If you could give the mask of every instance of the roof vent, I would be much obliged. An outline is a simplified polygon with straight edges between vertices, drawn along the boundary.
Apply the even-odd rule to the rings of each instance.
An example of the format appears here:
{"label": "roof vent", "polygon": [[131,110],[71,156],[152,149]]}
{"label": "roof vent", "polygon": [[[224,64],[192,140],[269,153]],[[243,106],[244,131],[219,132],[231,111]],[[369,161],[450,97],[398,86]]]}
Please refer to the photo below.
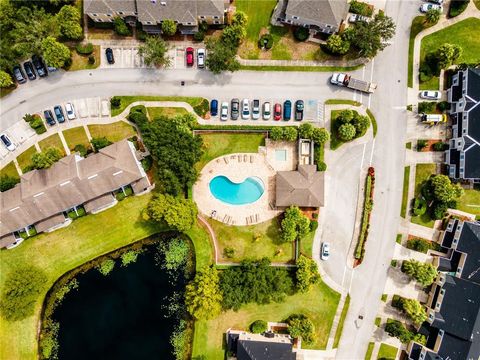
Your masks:
{"label": "roof vent", "polygon": [[164,1],[162,1],[161,4],[162,6],[166,6],[168,4]]}
{"label": "roof vent", "polygon": [[150,0],[152,4],[156,4],[156,0]]}

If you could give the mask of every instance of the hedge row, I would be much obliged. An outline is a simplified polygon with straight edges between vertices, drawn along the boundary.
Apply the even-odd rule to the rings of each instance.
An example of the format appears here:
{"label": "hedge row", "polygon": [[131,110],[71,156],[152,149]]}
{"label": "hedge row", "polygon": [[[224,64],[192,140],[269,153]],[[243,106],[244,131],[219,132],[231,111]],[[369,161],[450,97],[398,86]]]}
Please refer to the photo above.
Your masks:
{"label": "hedge row", "polygon": [[367,239],[371,212],[373,208],[373,200],[375,177],[374,168],[370,166],[366,180],[365,192],[365,196],[362,216],[361,223],[360,232],[358,242],[355,251],[355,259],[361,262],[363,259],[365,252],[365,244]]}

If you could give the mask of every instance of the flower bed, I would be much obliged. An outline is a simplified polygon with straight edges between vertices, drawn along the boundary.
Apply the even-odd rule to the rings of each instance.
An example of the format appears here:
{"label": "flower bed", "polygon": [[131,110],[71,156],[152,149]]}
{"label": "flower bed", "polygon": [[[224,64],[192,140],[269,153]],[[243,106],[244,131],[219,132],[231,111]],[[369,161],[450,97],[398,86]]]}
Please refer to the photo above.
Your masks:
{"label": "flower bed", "polygon": [[362,262],[365,252],[365,244],[367,239],[369,227],[370,218],[373,207],[373,201],[375,178],[375,173],[373,167],[369,167],[367,177],[366,179],[365,194],[363,210],[361,224],[359,237],[355,251],[354,256],[356,261],[356,265],[358,265]]}

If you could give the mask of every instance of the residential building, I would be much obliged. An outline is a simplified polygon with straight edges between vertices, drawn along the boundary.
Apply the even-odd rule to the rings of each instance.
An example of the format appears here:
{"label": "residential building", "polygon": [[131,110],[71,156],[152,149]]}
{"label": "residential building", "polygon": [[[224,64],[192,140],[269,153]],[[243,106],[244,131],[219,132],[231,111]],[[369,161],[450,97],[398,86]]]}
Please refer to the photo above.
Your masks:
{"label": "residential building", "polygon": [[449,111],[452,122],[452,137],[449,143],[449,150],[446,151],[446,163],[448,167],[449,175],[452,179],[466,180],[472,182],[480,182],[480,69],[468,68],[470,69],[459,71],[452,77],[452,86],[447,90],[448,101],[451,107]]}
{"label": "residential building", "polygon": [[414,342],[410,343],[407,349],[410,359],[415,360],[436,359],[440,360],[455,359],[466,359],[479,360],[480,354],[480,223],[463,221],[451,218],[446,229],[442,235],[440,243],[446,255],[434,258],[434,263],[440,272],[431,288],[426,305],[428,318],[426,322],[419,328],[419,332],[427,336],[427,342],[425,346]]}
{"label": "residential building", "polygon": [[282,334],[278,334],[271,332],[267,332],[263,334],[253,334],[242,331],[228,329],[226,334],[227,351],[231,354],[238,360],[296,360],[296,353],[293,348],[293,339],[288,335]]}
{"label": "residential building", "polygon": [[342,24],[345,20],[348,14],[348,5],[346,0],[279,0],[271,19],[272,25],[289,25],[300,26],[309,29],[312,36],[318,33],[332,34],[338,32]]}
{"label": "residential building", "polygon": [[34,228],[37,233],[51,231],[67,225],[72,221],[65,214],[82,206],[87,213],[96,213],[114,205],[117,201],[113,193],[130,185],[134,194],[140,194],[149,190],[151,186],[147,176],[140,162],[137,158],[134,145],[126,139],[101,149],[98,153],[84,158],[75,153],[63,158],[47,169],[34,170],[22,175],[20,183],[10,190],[0,193],[0,248],[12,247],[21,242],[19,233],[24,231],[29,232]]}
{"label": "residential building", "polygon": [[180,34],[192,34],[198,31],[198,25],[203,22],[213,25],[225,24],[225,11],[228,4],[225,0],[86,0],[84,7],[84,11],[94,22],[104,22],[113,21],[113,17],[118,16],[131,21],[130,17],[133,17],[133,25],[137,21],[141,23],[144,31],[151,34],[157,34],[161,33],[161,23],[168,19],[176,22]]}
{"label": "residential building", "polygon": [[287,207],[293,205],[300,207],[320,207],[324,206],[324,172],[317,171],[317,166],[312,164],[313,165],[298,165],[298,169],[295,171],[278,171],[276,177],[276,207]]}

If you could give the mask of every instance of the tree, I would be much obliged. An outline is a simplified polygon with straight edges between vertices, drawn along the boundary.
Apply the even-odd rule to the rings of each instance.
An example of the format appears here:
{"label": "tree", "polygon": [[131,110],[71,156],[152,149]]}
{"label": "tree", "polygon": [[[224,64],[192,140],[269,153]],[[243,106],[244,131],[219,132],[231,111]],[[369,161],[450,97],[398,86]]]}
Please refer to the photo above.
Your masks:
{"label": "tree", "polygon": [[161,24],[162,34],[164,34],[166,36],[174,36],[177,31],[177,26],[174,20],[170,19],[164,19]]}
{"label": "tree", "polygon": [[76,40],[81,38],[83,34],[82,28],[80,24],[81,15],[78,9],[74,6],[68,5],[64,5],[57,14],[56,18],[59,24],[60,33],[64,38]]}
{"label": "tree", "polygon": [[437,9],[429,9],[425,15],[426,21],[430,24],[437,24],[440,19],[441,15],[441,11]]}
{"label": "tree", "polygon": [[286,209],[284,218],[281,223],[282,237],[284,241],[288,242],[292,242],[296,240],[304,237],[310,230],[310,220],[302,213],[298,207],[294,206],[290,206],[290,207]]}
{"label": "tree", "polygon": [[0,192],[3,192],[15,187],[16,184],[20,182],[21,181],[17,178],[6,175],[2,175],[0,178]]}
{"label": "tree", "polygon": [[310,344],[314,342],[315,338],[315,328],[313,323],[308,317],[303,314],[294,314],[289,316],[286,322],[288,325],[287,332],[294,338],[301,337],[302,341],[306,343],[306,344]]}
{"label": "tree", "polygon": [[53,36],[49,36],[42,41],[41,49],[43,57],[47,65],[54,67],[59,68],[63,67],[68,60],[70,59],[71,55],[69,48],[65,45],[58,42]]}
{"label": "tree", "polygon": [[354,138],[356,134],[356,130],[354,126],[352,124],[348,123],[346,124],[342,124],[338,129],[338,134],[339,138],[343,141],[350,141]]}
{"label": "tree", "polygon": [[298,133],[300,138],[309,139],[311,139],[313,135],[314,128],[312,124],[310,123],[302,123],[298,128]]}
{"label": "tree", "polygon": [[419,282],[424,286],[428,286],[432,284],[435,279],[437,275],[437,271],[432,264],[427,264],[421,263],[415,260],[406,260],[403,261],[401,270],[412,278],[416,279]]}
{"label": "tree", "polygon": [[91,143],[95,152],[98,152],[99,150],[112,144],[112,142],[105,137],[96,137],[91,139]]}
{"label": "tree", "polygon": [[460,197],[464,194],[464,190],[457,184],[452,184],[451,180],[445,175],[436,175],[431,178],[430,181],[432,187],[435,200],[445,203],[447,203]]}
{"label": "tree", "polygon": [[283,138],[285,141],[289,141],[292,142],[297,140],[298,136],[298,132],[296,127],[292,127],[288,126],[290,127],[283,127]]}
{"label": "tree", "polygon": [[324,128],[316,128],[313,130],[312,139],[316,144],[323,144],[330,140],[330,135],[328,131]]}
{"label": "tree", "polygon": [[115,17],[113,21],[114,29],[115,33],[120,36],[129,36],[131,33],[129,28],[125,22],[121,17],[117,16],[118,17]]}
{"label": "tree", "polygon": [[138,51],[140,56],[142,57],[144,61],[147,66],[165,67],[169,67],[171,64],[171,59],[168,55],[168,45],[164,40],[157,36],[153,36],[147,38],[144,44],[140,46]]}
{"label": "tree", "polygon": [[43,152],[36,153],[32,155],[31,159],[34,169],[45,169],[50,167],[57,161],[63,157],[63,154],[61,150],[55,147],[49,147]]}
{"label": "tree", "polygon": [[366,116],[356,113],[351,123],[355,128],[356,130],[356,137],[357,137],[364,133],[368,128],[370,124],[370,119]]}
{"label": "tree", "polygon": [[171,228],[175,229],[182,232],[188,231],[195,224],[197,213],[197,209],[195,203],[189,199],[180,198],[167,194],[157,193],[149,203],[147,209],[147,216],[156,221],[166,225]]}
{"label": "tree", "polygon": [[267,322],[263,320],[256,320],[250,325],[250,329],[252,333],[257,334],[263,333],[267,330],[268,326]]}
{"label": "tree", "polygon": [[410,341],[412,338],[412,333],[406,329],[400,321],[396,320],[391,320],[389,319],[385,327],[385,331],[391,336],[393,337],[397,337],[402,343],[406,343]]}
{"label": "tree", "polygon": [[331,53],[336,54],[343,55],[347,53],[349,51],[350,47],[350,43],[347,41],[343,40],[341,36],[340,35],[332,34],[328,39],[326,43],[326,47]]}
{"label": "tree", "polygon": [[0,88],[7,88],[14,85],[13,81],[10,75],[6,72],[2,70],[0,70]]}
{"label": "tree", "polygon": [[237,50],[234,46],[225,44],[224,42],[218,39],[210,38],[206,40],[206,47],[208,54],[206,61],[206,66],[211,72],[215,74],[219,74],[225,71],[233,72],[239,70],[240,65],[236,58],[236,52]]}
{"label": "tree", "polygon": [[426,312],[424,308],[420,303],[420,302],[414,299],[403,299],[402,304],[402,306],[403,310],[416,325],[419,325],[423,323],[427,318],[427,316]]}
{"label": "tree", "polygon": [[204,268],[204,269],[196,273],[194,280],[187,284],[185,292],[185,304],[188,312],[196,319],[210,319],[215,317],[219,314],[221,310],[222,294],[219,285],[219,275],[217,270],[212,266]]}
{"label": "tree", "polygon": [[0,310],[4,318],[8,321],[18,321],[26,318],[34,313],[34,308],[41,299],[40,296],[44,289],[47,283],[47,278],[42,269],[32,266],[23,266],[13,270],[5,276],[5,281],[2,287],[2,291],[0,301]]}
{"label": "tree", "polygon": [[233,16],[232,23],[232,25],[237,25],[243,27],[245,27],[246,26],[248,21],[248,17],[244,12],[237,10]]}
{"label": "tree", "polygon": [[375,16],[373,20],[369,22],[357,22],[352,38],[352,43],[359,51],[360,55],[370,58],[375,57],[378,52],[382,50],[387,46],[387,42],[394,36],[396,26],[392,18],[379,13]]}
{"label": "tree", "polygon": [[438,62],[440,68],[446,69],[450,66],[462,55],[463,51],[462,47],[456,44],[445,43],[439,47],[436,53],[436,58]]}
{"label": "tree", "polygon": [[297,267],[296,274],[296,286],[300,292],[308,292],[312,285],[318,283],[320,279],[320,275],[318,272],[318,268],[316,263],[314,260],[303,255],[300,255],[296,263]]}
{"label": "tree", "polygon": [[352,110],[346,109],[341,111],[340,111],[337,116],[337,122],[344,124],[352,122],[353,119],[355,114]]}
{"label": "tree", "polygon": [[245,38],[246,34],[246,30],[243,26],[239,25],[232,25],[228,26],[223,30],[221,40],[226,46],[230,46],[236,48],[240,45],[241,41]]}

